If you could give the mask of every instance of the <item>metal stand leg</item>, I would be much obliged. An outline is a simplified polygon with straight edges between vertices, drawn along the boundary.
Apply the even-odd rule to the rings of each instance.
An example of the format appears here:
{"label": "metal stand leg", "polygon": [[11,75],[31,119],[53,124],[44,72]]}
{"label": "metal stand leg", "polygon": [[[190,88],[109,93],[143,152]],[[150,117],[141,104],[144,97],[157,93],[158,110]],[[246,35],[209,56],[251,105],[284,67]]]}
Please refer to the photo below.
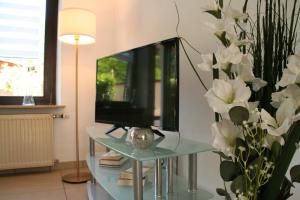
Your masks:
{"label": "metal stand leg", "polygon": [[133,178],[134,200],[143,200],[143,187],[142,180],[143,182],[142,166],[142,162],[140,161],[134,160],[132,161],[133,171]]}
{"label": "metal stand leg", "polygon": [[91,174],[90,177],[91,175],[90,180],[92,184],[96,184],[96,180]]}
{"label": "metal stand leg", "polygon": [[95,156],[95,142],[90,136],[89,141],[89,146],[90,156]]}
{"label": "metal stand leg", "polygon": [[[90,157],[94,157],[95,155],[95,142],[90,136],[89,141],[89,145]],[[93,177],[91,173],[90,174],[90,179],[92,184],[96,184],[96,179]]]}
{"label": "metal stand leg", "polygon": [[174,175],[173,166],[174,168],[173,163],[173,158],[168,158],[167,176],[167,193],[173,193],[173,173]]}
{"label": "metal stand leg", "polygon": [[155,196],[158,197],[162,197],[162,172],[161,159],[157,159],[155,163]]}
{"label": "metal stand leg", "polygon": [[189,154],[188,157],[188,169],[189,167],[188,174],[188,190],[189,192],[193,192],[197,191],[197,154]]}
{"label": "metal stand leg", "polygon": [[175,158],[175,174],[178,175],[179,175],[179,158],[177,155]]}

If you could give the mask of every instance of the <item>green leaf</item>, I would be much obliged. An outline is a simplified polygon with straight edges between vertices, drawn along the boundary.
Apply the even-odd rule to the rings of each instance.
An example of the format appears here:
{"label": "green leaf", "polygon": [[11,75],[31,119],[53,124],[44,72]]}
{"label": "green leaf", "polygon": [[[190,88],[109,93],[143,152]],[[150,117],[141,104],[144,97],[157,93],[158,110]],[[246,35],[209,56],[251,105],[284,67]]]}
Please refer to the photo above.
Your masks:
{"label": "green leaf", "polygon": [[219,34],[215,34],[215,35],[222,43],[225,47],[226,47],[230,46],[230,42],[226,37],[226,32],[221,33],[219,36]]}
{"label": "green leaf", "polygon": [[234,162],[226,160],[227,161],[222,161],[220,165],[220,172],[221,176],[224,181],[231,181],[235,179],[239,174],[240,176],[240,171],[236,166]]}
{"label": "green leaf", "polygon": [[279,143],[276,141],[274,141],[271,147],[271,150],[274,157],[276,158],[280,155],[281,149],[282,148],[280,144],[281,143]]}
{"label": "green leaf", "polygon": [[247,8],[248,0],[245,0],[245,2],[243,8],[243,9],[244,14],[247,10]]}
{"label": "green leaf", "polygon": [[300,165],[295,165],[297,166],[292,167],[290,171],[291,181],[294,182],[300,183]]}
{"label": "green leaf", "polygon": [[262,199],[276,199],[279,195],[281,186],[284,180],[287,171],[291,162],[296,151],[296,147],[295,143],[299,142],[300,140],[300,121],[297,121],[290,132],[289,135],[288,139],[286,141],[285,145],[283,146],[281,154],[277,157],[278,162],[275,162],[275,168],[273,172],[272,176],[269,181],[264,187],[265,188],[261,192]]}
{"label": "green leaf", "polygon": [[249,111],[244,107],[240,106],[236,106],[232,108],[229,111],[229,115],[232,122],[238,125],[242,125],[243,123],[243,121],[247,121],[249,118]]}
{"label": "green leaf", "polygon": [[221,188],[217,188],[216,191],[220,196],[224,196],[225,198],[225,200],[232,200],[229,193],[225,190]]}
{"label": "green leaf", "polygon": [[217,60],[214,52],[213,54],[213,65],[217,64]]}
{"label": "green leaf", "polygon": [[298,114],[300,112],[300,108],[297,108],[295,112],[295,114]]}
{"label": "green leaf", "polygon": [[245,176],[241,175],[237,177],[232,181],[231,186],[231,188],[230,186],[232,192],[236,194],[239,192],[240,193],[244,192],[245,191],[244,182],[244,177]]}
{"label": "green leaf", "polygon": [[231,196],[230,196],[228,192],[226,196],[225,195],[225,200],[232,200]]}
{"label": "green leaf", "polygon": [[224,189],[220,188],[217,188],[216,190],[217,194],[219,194],[221,196],[226,196],[227,194],[227,193]]}
{"label": "green leaf", "polygon": [[212,15],[218,19],[221,19],[222,15],[221,17],[221,11],[219,10],[206,10],[208,11],[204,11]]}
{"label": "green leaf", "polygon": [[223,8],[223,0],[219,0],[219,4],[220,8]]}
{"label": "green leaf", "polygon": [[223,159],[227,160],[231,160],[231,157],[226,156],[223,152],[213,151],[213,153],[215,153],[221,156]]}
{"label": "green leaf", "polygon": [[228,64],[228,65],[225,70],[224,68],[223,70],[227,75],[228,77],[232,77],[231,69],[232,67],[232,63]]}
{"label": "green leaf", "polygon": [[291,188],[294,187],[293,183],[285,177],[283,182],[281,186],[280,192],[278,198],[278,199],[282,200],[286,200],[287,199],[293,195],[293,193],[291,193]]}

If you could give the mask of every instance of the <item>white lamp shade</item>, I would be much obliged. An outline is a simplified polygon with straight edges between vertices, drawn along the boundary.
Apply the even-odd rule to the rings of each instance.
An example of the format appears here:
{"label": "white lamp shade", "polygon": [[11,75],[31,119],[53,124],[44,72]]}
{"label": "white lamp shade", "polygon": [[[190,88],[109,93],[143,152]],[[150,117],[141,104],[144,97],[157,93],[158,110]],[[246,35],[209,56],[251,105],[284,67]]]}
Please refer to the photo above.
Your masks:
{"label": "white lamp shade", "polygon": [[93,13],[87,10],[75,8],[67,8],[69,9],[64,9],[60,11],[59,15],[58,38],[62,42],[75,45],[76,43],[76,38],[78,39],[77,44],[79,45],[90,44],[95,42],[96,34],[96,15]]}

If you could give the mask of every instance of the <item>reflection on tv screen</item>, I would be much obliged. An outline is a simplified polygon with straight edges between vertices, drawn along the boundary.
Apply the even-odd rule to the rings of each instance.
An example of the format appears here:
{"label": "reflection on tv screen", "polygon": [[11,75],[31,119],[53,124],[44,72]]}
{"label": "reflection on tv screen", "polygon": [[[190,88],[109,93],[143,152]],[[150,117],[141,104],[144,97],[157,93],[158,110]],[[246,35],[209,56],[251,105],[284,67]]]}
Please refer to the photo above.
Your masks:
{"label": "reflection on tv screen", "polygon": [[127,126],[134,126],[141,127],[153,125],[168,130],[178,130],[178,79],[179,75],[178,68],[178,42],[176,38],[158,43],[145,46],[103,58],[97,59],[96,90],[96,122],[108,123]]}

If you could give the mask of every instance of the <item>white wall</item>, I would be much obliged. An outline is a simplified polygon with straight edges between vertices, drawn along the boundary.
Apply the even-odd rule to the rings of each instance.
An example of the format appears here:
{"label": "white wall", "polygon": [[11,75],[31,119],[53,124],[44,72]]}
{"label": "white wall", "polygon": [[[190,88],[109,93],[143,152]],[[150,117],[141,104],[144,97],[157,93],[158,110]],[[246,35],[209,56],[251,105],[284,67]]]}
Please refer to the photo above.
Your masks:
{"label": "white wall", "polygon": [[[175,8],[172,0],[65,0],[61,3],[60,8],[77,7],[88,9],[96,13],[97,17],[97,34],[96,43],[88,46],[80,46],[79,61],[79,121],[80,143],[80,159],[84,160],[88,145],[85,127],[94,123],[95,82],[96,58],[156,41],[176,36],[175,30],[177,19]],[[65,113],[71,117],[67,119],[56,119],[55,124],[55,157],[61,161],[75,160],[75,56],[74,46],[58,43],[57,79],[58,93],[58,103],[66,106]],[[204,142],[211,143],[210,125],[213,120],[213,115],[204,98],[205,91],[200,85],[181,51],[180,68],[180,131],[183,136]],[[207,1],[191,0],[177,0],[181,19],[179,30],[180,34],[184,37],[203,53],[210,52],[216,49],[216,42],[205,26],[206,21],[212,21],[211,17],[201,11],[201,7],[205,5]],[[216,187],[223,187],[219,174],[218,157],[211,153],[203,153],[198,156],[199,162],[198,176],[199,184],[213,192]],[[188,48],[189,53],[194,63],[200,63],[200,56]],[[200,72],[201,76],[209,87],[211,83],[211,74]],[[299,151],[291,164],[300,164]],[[295,184],[298,190],[292,199],[300,199],[299,185]],[[183,159],[182,172],[186,172],[186,163]],[[11,114],[17,112],[1,110],[2,114],[7,113]],[[232,3],[242,5],[240,0],[232,0]],[[60,112],[64,110],[60,109],[56,111],[46,110],[48,112]],[[104,129],[110,127],[107,125],[98,125]]]}

